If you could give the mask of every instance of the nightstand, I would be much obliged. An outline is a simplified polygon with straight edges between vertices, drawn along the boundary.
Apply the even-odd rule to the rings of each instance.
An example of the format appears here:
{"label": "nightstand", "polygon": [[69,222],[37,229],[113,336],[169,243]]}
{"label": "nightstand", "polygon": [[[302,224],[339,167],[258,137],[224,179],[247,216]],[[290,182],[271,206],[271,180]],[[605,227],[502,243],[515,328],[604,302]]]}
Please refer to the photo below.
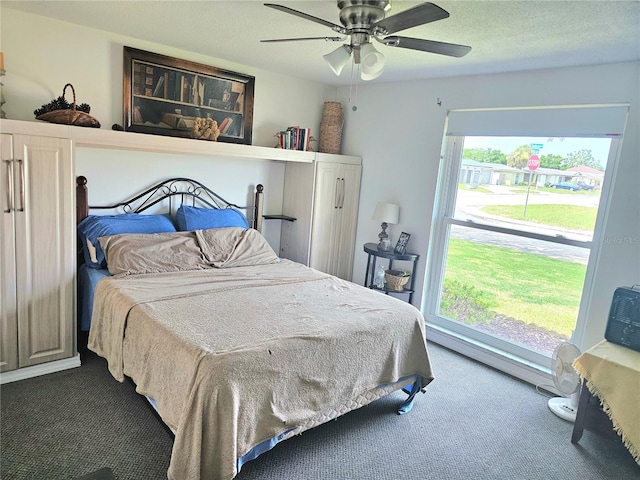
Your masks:
{"label": "nightstand", "polygon": [[[408,294],[408,302],[411,303],[414,290],[416,263],[419,258],[418,254],[411,253],[397,254],[393,250],[387,251],[378,250],[376,243],[365,243],[364,250],[368,255],[366,271],[365,275],[364,286],[370,288],[389,294],[389,293]],[[412,262],[412,269],[409,287],[401,291],[389,290],[385,288],[381,289],[374,286],[373,282],[378,258],[388,260],[388,270],[393,269],[393,261],[407,261]]]}

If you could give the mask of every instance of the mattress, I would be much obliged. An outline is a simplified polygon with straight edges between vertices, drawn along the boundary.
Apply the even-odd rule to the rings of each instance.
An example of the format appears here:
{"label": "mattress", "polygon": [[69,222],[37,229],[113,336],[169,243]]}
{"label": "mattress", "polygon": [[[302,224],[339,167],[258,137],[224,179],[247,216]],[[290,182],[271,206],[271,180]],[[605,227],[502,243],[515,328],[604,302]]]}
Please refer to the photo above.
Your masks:
{"label": "mattress", "polygon": [[90,330],[92,310],[93,308],[94,292],[98,281],[111,275],[107,269],[100,269],[90,268],[84,263],[78,267],[77,277],[78,285],[78,321],[81,331],[87,332]]}

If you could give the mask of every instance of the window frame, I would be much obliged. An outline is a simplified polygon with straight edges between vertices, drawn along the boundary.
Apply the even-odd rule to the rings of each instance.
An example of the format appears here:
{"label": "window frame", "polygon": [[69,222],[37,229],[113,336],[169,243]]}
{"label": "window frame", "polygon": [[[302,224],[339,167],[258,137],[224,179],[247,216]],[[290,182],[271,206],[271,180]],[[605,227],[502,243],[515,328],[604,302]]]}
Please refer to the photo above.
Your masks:
{"label": "window frame", "polygon": [[612,194],[611,187],[616,171],[623,138],[598,135],[611,141],[595,226],[591,241],[581,241],[454,219],[455,208],[465,136],[444,136],[432,223],[432,227],[422,305],[422,312],[427,322],[427,337],[459,352],[534,384],[550,381],[550,357],[469,327],[438,315],[443,285],[449,239],[450,226],[454,225],[481,230],[510,234],[589,249],[589,255],[576,324],[570,341],[580,346],[587,327],[588,311],[593,289],[595,272],[604,238],[605,224]]}

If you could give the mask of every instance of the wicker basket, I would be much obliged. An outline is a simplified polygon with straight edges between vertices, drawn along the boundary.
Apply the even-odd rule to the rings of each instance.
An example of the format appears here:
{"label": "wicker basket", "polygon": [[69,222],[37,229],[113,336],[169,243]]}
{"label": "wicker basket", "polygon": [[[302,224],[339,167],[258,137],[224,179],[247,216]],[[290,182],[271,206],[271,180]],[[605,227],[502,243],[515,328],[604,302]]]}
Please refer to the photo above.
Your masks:
{"label": "wicker basket", "polygon": [[340,102],[324,102],[323,109],[323,116],[335,116],[342,117],[342,106]]}
{"label": "wicker basket", "polygon": [[91,127],[100,128],[100,124],[98,120],[85,112],[77,111],[76,106],[76,97],[75,90],[72,84],[67,84],[64,86],[62,95],[64,98],[67,87],[71,87],[73,95],[73,103],[71,109],[58,110],[52,111],[36,116],[36,119],[52,123]]}
{"label": "wicker basket", "polygon": [[387,290],[398,291],[403,291],[405,286],[408,282],[411,276],[401,276],[404,272],[401,270],[385,270],[385,279],[387,286]]}
{"label": "wicker basket", "polygon": [[340,154],[343,125],[342,106],[340,102],[325,102],[324,104],[322,120],[320,126],[320,136],[319,151],[322,153]]}

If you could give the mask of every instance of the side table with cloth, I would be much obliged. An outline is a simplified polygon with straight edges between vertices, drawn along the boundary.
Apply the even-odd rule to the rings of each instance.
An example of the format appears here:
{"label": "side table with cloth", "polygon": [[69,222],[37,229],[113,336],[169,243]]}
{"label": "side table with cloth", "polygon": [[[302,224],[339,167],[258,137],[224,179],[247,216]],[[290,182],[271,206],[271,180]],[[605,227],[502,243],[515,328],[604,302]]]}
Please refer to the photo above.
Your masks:
{"label": "side table with cloth", "polygon": [[[640,352],[611,343],[605,340],[585,352],[576,359],[573,365],[586,384],[589,392],[598,397],[604,410],[610,419],[616,432],[620,435],[625,446],[630,452],[636,462],[640,463]],[[583,428],[577,421],[574,428]],[[578,409],[578,416],[582,413]]]}

